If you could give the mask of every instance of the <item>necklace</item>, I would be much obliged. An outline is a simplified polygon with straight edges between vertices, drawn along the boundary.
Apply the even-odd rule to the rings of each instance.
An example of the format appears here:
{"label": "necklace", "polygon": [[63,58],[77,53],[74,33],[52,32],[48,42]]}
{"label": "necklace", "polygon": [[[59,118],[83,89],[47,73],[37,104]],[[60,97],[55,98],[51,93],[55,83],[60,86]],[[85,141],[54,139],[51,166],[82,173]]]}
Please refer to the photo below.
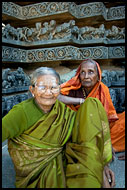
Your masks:
{"label": "necklace", "polygon": [[84,98],[85,100],[86,98],[86,93],[83,87],[82,86],[82,90]]}

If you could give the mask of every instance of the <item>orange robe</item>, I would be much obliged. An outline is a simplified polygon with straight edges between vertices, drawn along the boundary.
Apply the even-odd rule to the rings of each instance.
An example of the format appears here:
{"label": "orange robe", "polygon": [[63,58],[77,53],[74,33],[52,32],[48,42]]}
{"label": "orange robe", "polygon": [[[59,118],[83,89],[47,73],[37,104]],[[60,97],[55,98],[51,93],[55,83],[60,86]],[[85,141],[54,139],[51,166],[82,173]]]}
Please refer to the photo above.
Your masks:
{"label": "orange robe", "polygon": [[[87,97],[94,97],[99,99],[103,105],[107,113],[108,118],[110,125],[110,130],[112,145],[115,151],[118,152],[125,151],[125,110],[123,113],[117,114],[112,102],[109,90],[107,86],[103,83],[101,81],[101,70],[99,64],[96,62],[99,74],[99,80],[94,87]],[[77,70],[76,74],[73,78],[66,82],[62,84],[61,85],[61,94],[66,95],[68,95],[70,90],[76,90],[80,88],[81,87],[81,83],[79,79],[81,64],[80,64]],[[70,108],[76,111],[77,111],[80,106],[81,105],[75,105],[77,106],[72,105],[68,105]]]}

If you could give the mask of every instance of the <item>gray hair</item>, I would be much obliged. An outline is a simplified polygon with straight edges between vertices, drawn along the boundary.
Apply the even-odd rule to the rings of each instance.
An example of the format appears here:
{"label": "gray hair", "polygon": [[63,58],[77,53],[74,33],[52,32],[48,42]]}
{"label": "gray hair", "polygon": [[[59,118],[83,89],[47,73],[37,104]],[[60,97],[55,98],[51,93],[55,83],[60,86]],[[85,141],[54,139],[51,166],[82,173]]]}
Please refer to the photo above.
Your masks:
{"label": "gray hair", "polygon": [[37,78],[43,75],[51,75],[55,76],[58,80],[58,83],[60,83],[60,77],[58,73],[52,68],[46,67],[41,67],[37,69],[30,75],[30,82],[32,86],[34,86],[37,80]]}

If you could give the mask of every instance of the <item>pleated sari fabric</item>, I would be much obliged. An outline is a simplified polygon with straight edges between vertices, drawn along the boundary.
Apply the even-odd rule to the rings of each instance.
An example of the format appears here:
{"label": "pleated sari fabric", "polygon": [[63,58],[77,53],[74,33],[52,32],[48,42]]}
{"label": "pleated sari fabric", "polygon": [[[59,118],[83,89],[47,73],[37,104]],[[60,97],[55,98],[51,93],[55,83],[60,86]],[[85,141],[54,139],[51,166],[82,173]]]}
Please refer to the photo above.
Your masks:
{"label": "pleated sari fabric", "polygon": [[19,188],[51,188],[49,187],[56,188],[61,188],[66,187],[65,181],[65,177],[63,163],[63,150],[64,146],[70,137],[71,135],[75,117],[75,112],[70,109],[64,104],[57,101],[53,107],[51,112],[45,114],[32,126],[18,137],[13,138],[8,141],[8,149],[11,157],[13,161],[16,172],[16,187]]}
{"label": "pleated sari fabric", "polygon": [[66,154],[68,161],[66,172],[67,182],[67,187],[72,188],[102,188],[103,178],[102,171],[103,173],[104,167],[104,166],[110,162],[112,158],[111,140],[110,136],[109,125],[106,113],[103,107],[103,106],[99,100],[95,98],[89,98],[82,104],[77,112],[73,130],[72,133],[72,141],[66,145]]}
{"label": "pleated sari fabric", "polygon": [[[112,155],[111,144],[108,121],[106,113],[102,105],[98,99],[94,98],[88,98],[76,113],[61,102],[57,100],[50,113],[45,114],[43,113],[39,119],[30,127],[19,135],[8,140],[8,149],[14,165],[16,173],[16,188],[71,188],[75,187],[80,188],[101,188],[103,183],[103,170],[105,165],[111,161]],[[31,120],[35,116],[31,116]],[[27,109],[27,113],[30,115]]]}

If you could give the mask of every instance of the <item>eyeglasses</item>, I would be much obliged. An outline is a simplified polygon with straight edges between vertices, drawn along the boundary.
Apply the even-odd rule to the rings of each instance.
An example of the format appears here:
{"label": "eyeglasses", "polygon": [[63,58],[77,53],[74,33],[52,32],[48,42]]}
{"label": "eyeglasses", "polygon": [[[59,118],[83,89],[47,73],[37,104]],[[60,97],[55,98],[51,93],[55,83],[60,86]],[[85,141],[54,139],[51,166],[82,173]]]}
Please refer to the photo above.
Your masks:
{"label": "eyeglasses", "polygon": [[45,93],[47,89],[51,90],[49,91],[53,93],[58,93],[60,89],[60,85],[50,87],[50,88],[46,86],[42,85],[36,85],[35,83],[34,87],[36,87],[38,91],[42,92],[40,93]]}

